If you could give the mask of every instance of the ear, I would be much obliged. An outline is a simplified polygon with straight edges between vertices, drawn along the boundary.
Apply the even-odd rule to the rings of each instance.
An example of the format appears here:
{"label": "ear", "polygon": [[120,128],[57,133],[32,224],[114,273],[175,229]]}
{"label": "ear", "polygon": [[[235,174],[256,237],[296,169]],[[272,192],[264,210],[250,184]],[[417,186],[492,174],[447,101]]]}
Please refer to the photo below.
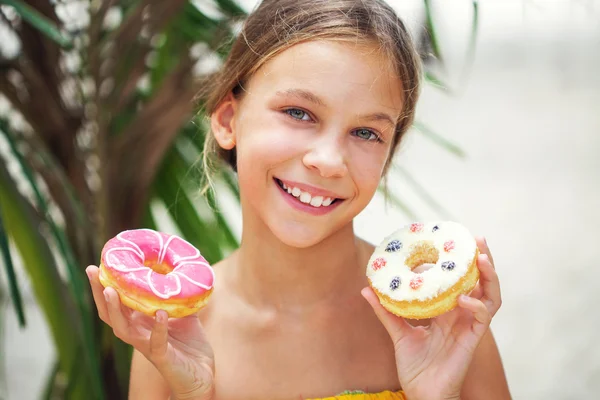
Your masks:
{"label": "ear", "polygon": [[211,130],[216,140],[220,147],[226,150],[230,150],[234,148],[236,143],[235,130],[235,113],[237,110],[237,101],[231,92],[220,102],[211,116]]}

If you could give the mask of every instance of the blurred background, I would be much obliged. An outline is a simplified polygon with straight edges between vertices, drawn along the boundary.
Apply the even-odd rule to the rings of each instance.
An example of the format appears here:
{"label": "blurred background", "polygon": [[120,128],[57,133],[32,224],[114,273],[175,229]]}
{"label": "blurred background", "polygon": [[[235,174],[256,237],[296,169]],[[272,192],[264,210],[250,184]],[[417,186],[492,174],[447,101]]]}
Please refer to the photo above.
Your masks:
{"label": "blurred background", "polygon": [[[206,127],[197,95],[207,74],[217,69],[244,17],[256,4],[256,0],[86,1],[0,0],[0,271],[0,399],[125,399],[130,352],[95,316],[83,269],[98,260],[103,241],[125,228],[148,226],[180,234],[197,246],[211,263],[235,249],[241,230],[235,175],[223,168],[217,173],[215,196],[199,197],[201,166],[198,162]],[[600,350],[596,338],[600,323],[597,260],[600,218],[600,0],[516,0],[492,1],[388,0],[408,24],[423,54],[427,75],[415,125],[398,154],[388,177],[389,198],[380,193],[356,220],[357,234],[376,244],[398,226],[414,220],[449,219],[461,221],[476,235],[485,235],[493,252],[503,291],[503,306],[492,323],[514,399],[600,399]]]}

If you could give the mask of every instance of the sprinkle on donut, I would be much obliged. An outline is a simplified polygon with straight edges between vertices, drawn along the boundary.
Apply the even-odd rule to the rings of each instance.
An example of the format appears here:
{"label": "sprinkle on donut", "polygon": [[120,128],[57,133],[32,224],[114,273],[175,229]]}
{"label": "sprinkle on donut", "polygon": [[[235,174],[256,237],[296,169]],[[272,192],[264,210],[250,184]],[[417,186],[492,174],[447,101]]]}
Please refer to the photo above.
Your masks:
{"label": "sprinkle on donut", "polygon": [[372,265],[374,270],[377,270],[381,268],[387,264],[385,263],[387,263],[385,259],[381,257],[378,258],[374,260]]}
{"label": "sprinkle on donut", "polygon": [[401,282],[400,277],[396,276],[397,277],[394,277],[390,283],[390,289],[393,290],[397,290],[399,287]]}
{"label": "sprinkle on donut", "polygon": [[414,290],[415,290],[421,287],[424,281],[424,278],[420,275],[416,275],[416,276],[412,278],[409,284],[410,288]]}
{"label": "sprinkle on donut", "polygon": [[421,223],[414,223],[410,225],[410,231],[414,233],[421,232],[423,228],[423,224]]}
{"label": "sprinkle on donut", "polygon": [[455,242],[452,240],[450,240],[444,243],[444,250],[445,252],[449,252],[455,248]]}

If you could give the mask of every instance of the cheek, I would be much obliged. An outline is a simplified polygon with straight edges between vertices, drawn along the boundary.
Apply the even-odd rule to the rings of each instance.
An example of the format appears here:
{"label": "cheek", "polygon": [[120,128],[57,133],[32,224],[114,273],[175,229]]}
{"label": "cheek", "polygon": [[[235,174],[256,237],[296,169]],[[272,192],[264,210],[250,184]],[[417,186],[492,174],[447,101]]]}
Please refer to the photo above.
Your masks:
{"label": "cheek", "polygon": [[379,148],[372,148],[367,151],[364,148],[351,155],[351,159],[357,161],[351,163],[350,169],[353,180],[360,191],[362,195],[369,196],[370,199],[375,193],[380,183],[387,155],[384,145]]}
{"label": "cheek", "polygon": [[277,121],[277,118],[245,118],[237,125],[237,159],[239,172],[265,170],[271,167],[291,159],[299,156],[305,149],[307,144],[308,132],[299,132]]}

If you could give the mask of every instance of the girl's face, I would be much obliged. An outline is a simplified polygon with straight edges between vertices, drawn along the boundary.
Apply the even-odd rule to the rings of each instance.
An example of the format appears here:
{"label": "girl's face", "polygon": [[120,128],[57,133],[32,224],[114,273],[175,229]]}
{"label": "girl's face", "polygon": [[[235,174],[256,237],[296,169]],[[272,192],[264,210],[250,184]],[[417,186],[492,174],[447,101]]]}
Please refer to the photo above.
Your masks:
{"label": "girl's face", "polygon": [[[267,228],[285,244],[296,247],[308,247],[321,241],[352,222],[353,218],[366,207],[376,191],[388,156],[402,104],[401,81],[392,71],[389,61],[373,48],[350,43],[330,41],[311,41],[296,45],[282,52],[259,69],[246,84],[241,99],[232,102],[231,134],[236,143],[239,180],[245,224],[255,223]],[[259,227],[244,227],[250,230]]]}

